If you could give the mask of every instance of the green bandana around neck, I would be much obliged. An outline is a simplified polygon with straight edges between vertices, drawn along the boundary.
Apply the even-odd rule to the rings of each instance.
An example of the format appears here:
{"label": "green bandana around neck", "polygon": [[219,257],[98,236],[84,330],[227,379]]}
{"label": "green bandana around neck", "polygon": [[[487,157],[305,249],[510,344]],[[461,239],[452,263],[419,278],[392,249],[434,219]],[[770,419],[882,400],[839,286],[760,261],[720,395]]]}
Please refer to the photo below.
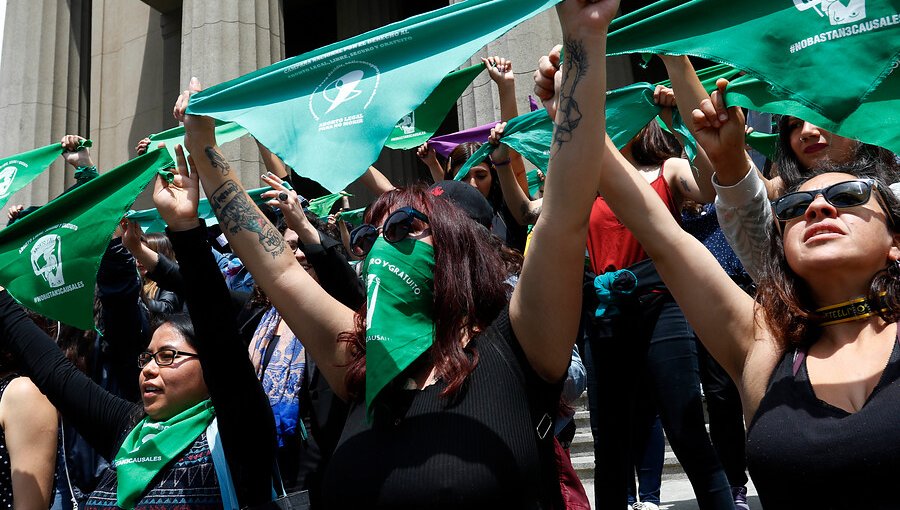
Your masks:
{"label": "green bandana around neck", "polygon": [[117,471],[117,507],[132,510],[150,483],[160,471],[196,440],[199,435],[208,427],[215,415],[211,400],[207,399],[167,420],[154,422],[149,416],[140,421],[126,437],[115,458],[114,465]]}
{"label": "green bandana around neck", "polygon": [[366,346],[366,406],[367,416],[370,422],[373,416],[373,402],[383,388],[432,346],[434,335],[434,329],[432,313],[433,301],[434,250],[432,245],[409,238],[393,244],[380,237],[375,242],[365,262],[367,289]]}

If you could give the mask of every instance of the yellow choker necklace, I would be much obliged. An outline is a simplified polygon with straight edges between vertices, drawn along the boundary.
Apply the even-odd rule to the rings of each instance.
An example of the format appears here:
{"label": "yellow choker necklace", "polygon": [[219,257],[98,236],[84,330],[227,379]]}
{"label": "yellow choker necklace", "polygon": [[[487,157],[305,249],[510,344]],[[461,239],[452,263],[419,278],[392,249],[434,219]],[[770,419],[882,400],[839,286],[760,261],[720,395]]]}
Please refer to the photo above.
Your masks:
{"label": "yellow choker necklace", "polygon": [[819,326],[826,326],[848,322],[867,319],[881,312],[887,311],[887,307],[874,311],[870,302],[865,296],[840,303],[816,309],[815,313],[819,315]]}

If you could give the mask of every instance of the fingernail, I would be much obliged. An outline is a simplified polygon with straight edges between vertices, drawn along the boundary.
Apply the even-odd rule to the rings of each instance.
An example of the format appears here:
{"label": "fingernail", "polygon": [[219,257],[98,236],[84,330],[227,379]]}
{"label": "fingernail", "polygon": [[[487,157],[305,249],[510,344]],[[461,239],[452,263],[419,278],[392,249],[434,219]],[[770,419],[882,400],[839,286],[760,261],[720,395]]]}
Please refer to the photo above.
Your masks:
{"label": "fingernail", "polygon": [[719,120],[725,122],[723,121],[727,121],[728,117],[728,115],[724,113],[723,113],[719,115]]}

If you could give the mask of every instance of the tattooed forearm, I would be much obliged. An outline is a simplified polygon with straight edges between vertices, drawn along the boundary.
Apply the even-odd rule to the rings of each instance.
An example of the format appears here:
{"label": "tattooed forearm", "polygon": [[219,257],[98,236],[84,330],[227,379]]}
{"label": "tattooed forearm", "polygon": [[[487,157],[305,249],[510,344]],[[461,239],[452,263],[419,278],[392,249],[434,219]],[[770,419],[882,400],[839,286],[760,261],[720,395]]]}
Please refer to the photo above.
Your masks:
{"label": "tattooed forearm", "polygon": [[230,171],[230,166],[224,158],[221,153],[211,146],[207,146],[205,149],[205,152],[210,162],[213,167],[219,169],[223,176],[227,175]]}
{"label": "tattooed forearm", "polygon": [[542,211],[542,202],[538,203],[537,201],[532,201],[521,204],[520,211],[523,222],[527,225],[536,223],[536,222]]}
{"label": "tattooed forearm", "polygon": [[244,191],[233,181],[227,181],[212,194],[210,204],[221,223],[230,233],[235,234],[242,230],[246,230],[256,233],[263,248],[275,258],[285,250],[285,243],[283,238],[277,230],[252,204]]}
{"label": "tattooed forearm", "polygon": [[574,131],[578,126],[583,117],[578,104],[574,97],[578,85],[584,76],[588,66],[584,47],[581,41],[570,39],[565,39],[564,44],[565,50],[563,83],[560,92],[557,118],[559,120],[554,133],[554,143],[558,149],[566,142],[571,140]]}

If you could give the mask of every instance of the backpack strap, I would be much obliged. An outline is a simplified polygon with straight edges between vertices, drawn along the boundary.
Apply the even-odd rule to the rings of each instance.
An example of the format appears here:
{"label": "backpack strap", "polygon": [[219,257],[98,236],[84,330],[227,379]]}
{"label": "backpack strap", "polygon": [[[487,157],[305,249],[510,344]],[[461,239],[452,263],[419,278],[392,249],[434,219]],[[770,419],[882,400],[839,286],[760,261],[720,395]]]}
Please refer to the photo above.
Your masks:
{"label": "backpack strap", "polygon": [[239,510],[239,506],[228,463],[225,457],[224,450],[218,430],[216,416],[206,429],[207,439],[212,457],[219,485],[224,510]]}

